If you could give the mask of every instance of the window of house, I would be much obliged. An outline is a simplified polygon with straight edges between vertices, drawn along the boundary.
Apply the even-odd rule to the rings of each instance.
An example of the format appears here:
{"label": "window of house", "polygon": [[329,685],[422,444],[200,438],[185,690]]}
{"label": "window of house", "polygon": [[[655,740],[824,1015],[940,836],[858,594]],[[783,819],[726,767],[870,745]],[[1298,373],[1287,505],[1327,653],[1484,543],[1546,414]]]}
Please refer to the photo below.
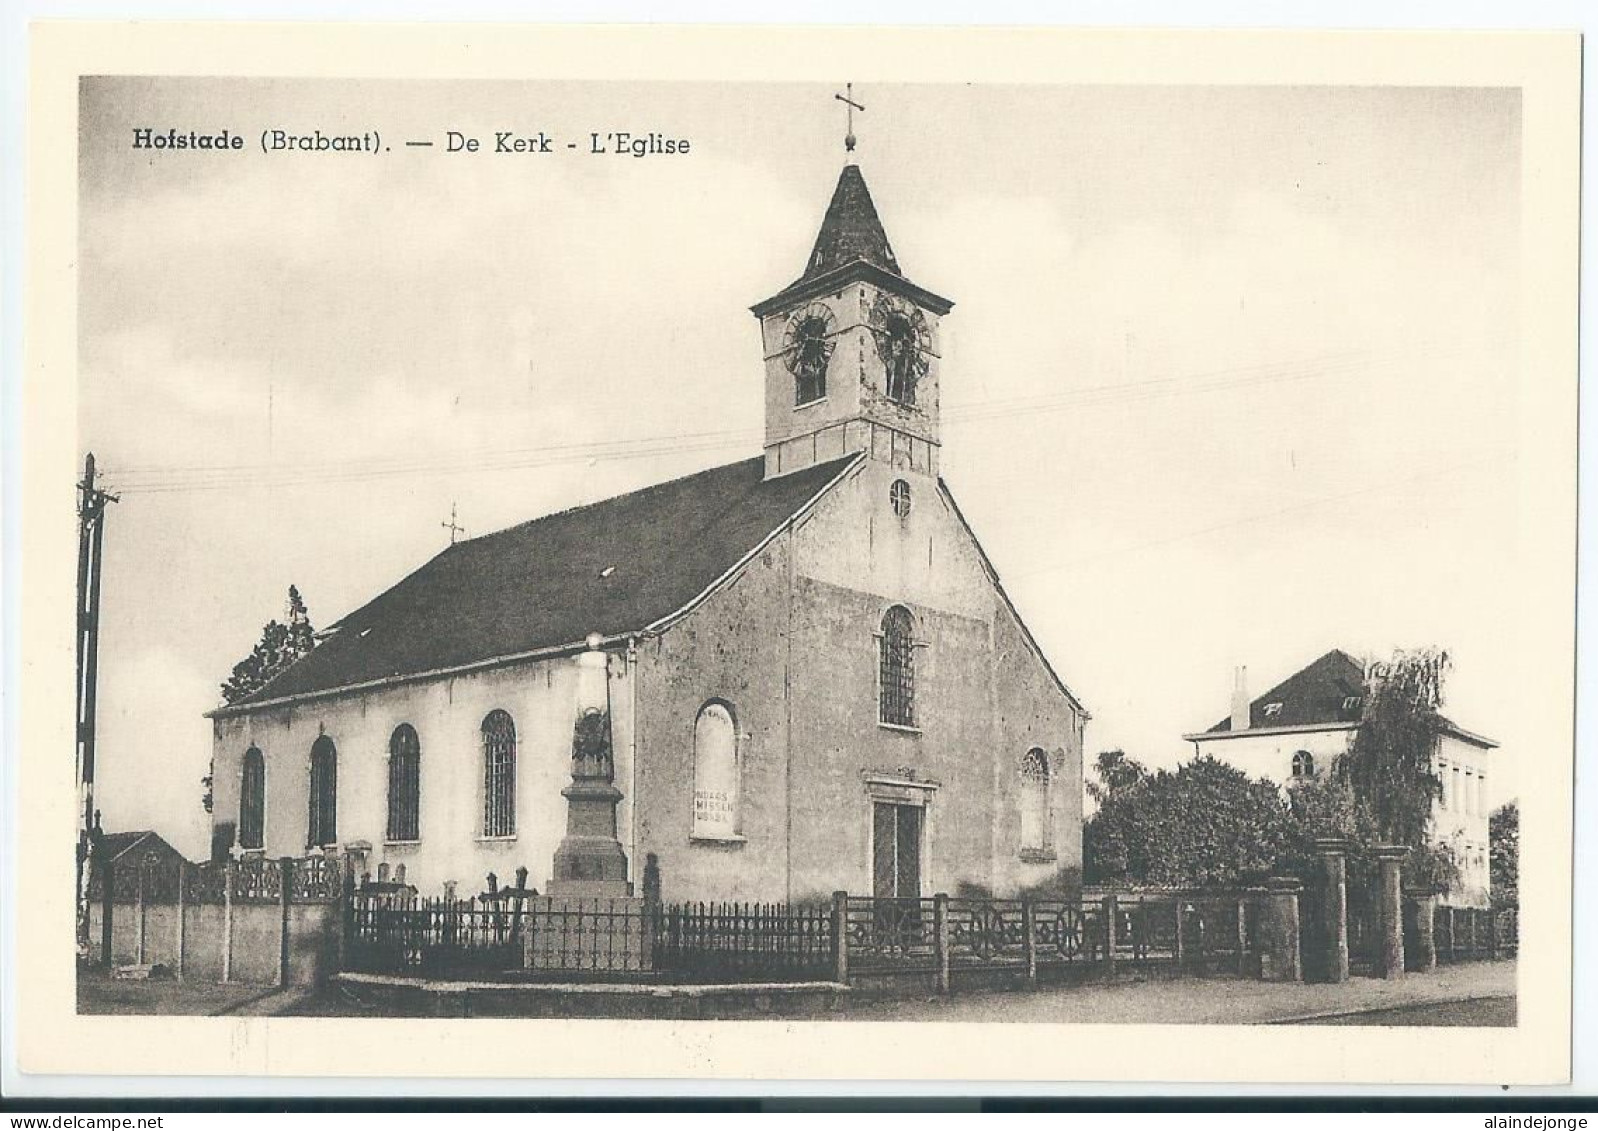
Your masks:
{"label": "window of house", "polygon": [[1053,842],[1052,832],[1051,777],[1047,757],[1043,749],[1033,748],[1023,757],[1020,768],[1021,785],[1020,806],[1021,830],[1021,849],[1024,854],[1052,852]]}
{"label": "window of house", "polygon": [[879,719],[884,724],[906,727],[915,727],[914,621],[911,612],[902,606],[894,606],[884,615],[879,638]]}
{"label": "window of house", "polygon": [[239,828],[239,844],[242,849],[261,849],[264,845],[265,768],[263,754],[257,747],[251,746],[244,754],[241,778]]}
{"label": "window of house", "polygon": [[488,837],[508,837],[516,835],[515,804],[516,740],[514,723],[507,712],[496,709],[487,715],[482,724],[484,783],[484,805],[483,836]]}
{"label": "window of house", "polygon": [[694,770],[692,836],[699,839],[731,840],[739,836],[739,766],[736,723],[729,707],[722,702],[714,701],[705,704],[698,713],[694,729]]}
{"label": "window of house", "polygon": [[1300,779],[1313,777],[1315,773],[1314,759],[1311,753],[1301,749],[1293,755],[1291,765],[1291,774],[1294,779]]}
{"label": "window of house", "polygon": [[1343,701],[1343,710],[1349,712],[1360,710],[1361,704],[1361,696],[1355,695],[1346,697]]}
{"label": "window of house", "polygon": [[419,788],[420,752],[418,735],[410,724],[400,724],[392,734],[389,745],[388,778],[388,812],[386,840],[398,842],[415,841],[419,839]]}
{"label": "window of house", "polygon": [[902,479],[895,479],[891,485],[890,490],[890,501],[893,512],[898,518],[903,519],[907,518],[911,510],[911,491],[908,483]]}
{"label": "window of house", "polygon": [[1272,702],[1265,705],[1263,709],[1264,716],[1268,718],[1279,716],[1284,705],[1280,702]]}
{"label": "window of house", "polygon": [[337,843],[337,751],[332,739],[324,735],[316,740],[311,749],[310,772],[308,841],[310,847],[330,846]]}

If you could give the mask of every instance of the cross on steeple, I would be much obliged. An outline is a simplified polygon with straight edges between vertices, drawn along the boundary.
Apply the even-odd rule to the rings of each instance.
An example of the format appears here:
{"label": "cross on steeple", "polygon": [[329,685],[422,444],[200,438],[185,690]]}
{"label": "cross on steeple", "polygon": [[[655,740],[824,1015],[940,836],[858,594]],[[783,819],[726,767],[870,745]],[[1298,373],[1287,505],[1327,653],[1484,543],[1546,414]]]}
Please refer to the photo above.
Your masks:
{"label": "cross on steeple", "polygon": [[846,83],[846,93],[835,93],[835,99],[846,104],[847,130],[845,141],[846,152],[852,152],[856,144],[856,138],[853,132],[852,117],[855,110],[865,111],[865,106],[853,100],[852,95],[852,83]]}
{"label": "cross on steeple", "polygon": [[450,544],[455,545],[458,535],[466,533],[466,529],[457,523],[456,503],[452,502],[450,519],[446,522],[440,523],[442,527],[450,531]]}

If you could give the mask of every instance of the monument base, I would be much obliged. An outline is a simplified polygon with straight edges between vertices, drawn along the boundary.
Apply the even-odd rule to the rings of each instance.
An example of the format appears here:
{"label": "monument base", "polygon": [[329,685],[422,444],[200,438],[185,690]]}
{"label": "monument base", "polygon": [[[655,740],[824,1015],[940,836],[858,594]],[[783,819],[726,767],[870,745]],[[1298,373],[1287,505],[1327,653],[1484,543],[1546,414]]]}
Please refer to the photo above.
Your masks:
{"label": "monument base", "polygon": [[628,878],[628,861],[620,845],[613,837],[569,835],[563,839],[554,856],[553,873],[546,887],[547,895],[566,897],[624,897],[633,895],[633,887]]}

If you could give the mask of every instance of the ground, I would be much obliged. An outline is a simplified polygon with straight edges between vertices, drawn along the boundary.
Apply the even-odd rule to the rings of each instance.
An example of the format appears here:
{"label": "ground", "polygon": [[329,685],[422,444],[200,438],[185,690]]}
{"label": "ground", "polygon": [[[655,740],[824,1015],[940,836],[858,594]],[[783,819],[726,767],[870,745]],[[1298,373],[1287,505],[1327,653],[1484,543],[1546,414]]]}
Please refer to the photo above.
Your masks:
{"label": "ground", "polygon": [[[1342,985],[1282,984],[1233,979],[1144,979],[1135,977],[1026,992],[969,992],[944,998],[846,999],[838,1007],[818,1012],[816,1005],[771,1006],[741,1016],[887,1021],[1014,1021],[1072,1023],[1160,1023],[1510,1026],[1515,1024],[1516,965],[1513,961],[1467,963],[1390,982],[1360,977]],[[204,1014],[326,1016],[435,1016],[441,1012],[459,1015],[454,1004],[416,994],[408,1000],[338,987],[275,989],[167,981],[113,982],[102,975],[86,974],[79,977],[78,1002],[81,1013]],[[515,1009],[490,1009],[480,993],[470,1012],[514,1015]]]}

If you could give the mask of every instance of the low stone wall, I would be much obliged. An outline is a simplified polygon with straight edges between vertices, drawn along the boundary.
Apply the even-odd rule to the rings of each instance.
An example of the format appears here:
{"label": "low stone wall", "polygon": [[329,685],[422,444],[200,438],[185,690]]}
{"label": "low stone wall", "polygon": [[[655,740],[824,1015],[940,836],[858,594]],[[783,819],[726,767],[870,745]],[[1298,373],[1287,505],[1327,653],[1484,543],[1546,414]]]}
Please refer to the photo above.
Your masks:
{"label": "low stone wall", "polygon": [[265,985],[306,985],[321,982],[337,972],[342,921],[337,862],[324,856],[297,861],[252,860],[211,865],[185,865],[156,872],[136,865],[103,870],[96,876],[89,911],[89,952],[93,961],[111,965],[158,965],[185,979]]}

